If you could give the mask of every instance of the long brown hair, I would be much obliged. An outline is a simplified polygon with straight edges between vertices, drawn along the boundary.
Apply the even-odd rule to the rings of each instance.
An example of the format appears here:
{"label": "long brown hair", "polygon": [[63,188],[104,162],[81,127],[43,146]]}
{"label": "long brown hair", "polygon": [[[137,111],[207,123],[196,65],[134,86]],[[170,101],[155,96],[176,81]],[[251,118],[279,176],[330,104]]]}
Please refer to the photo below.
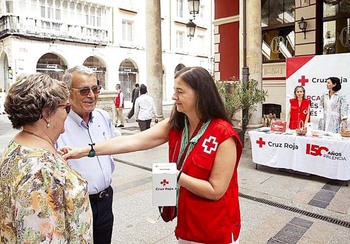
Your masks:
{"label": "long brown hair", "polygon": [[[197,105],[199,113],[198,116],[202,122],[206,122],[211,119],[220,118],[225,120],[230,123],[231,122],[226,113],[225,109],[224,104],[218,91],[214,81],[212,77],[209,72],[205,69],[201,67],[185,67],[176,73],[174,78],[180,78],[196,92],[198,100]],[[169,121],[171,128],[176,129],[180,129],[184,128],[184,120],[185,114],[177,111],[175,104],[174,106]]]}

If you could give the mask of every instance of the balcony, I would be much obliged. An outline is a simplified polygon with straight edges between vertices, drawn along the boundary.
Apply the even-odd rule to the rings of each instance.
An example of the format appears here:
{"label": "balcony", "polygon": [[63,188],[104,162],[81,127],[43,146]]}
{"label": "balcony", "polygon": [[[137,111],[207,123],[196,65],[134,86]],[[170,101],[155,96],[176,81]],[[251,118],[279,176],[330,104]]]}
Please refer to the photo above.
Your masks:
{"label": "balcony", "polygon": [[106,45],[112,42],[111,30],[75,25],[68,24],[47,20],[18,16],[7,15],[0,18],[0,39],[5,37],[9,35],[19,35],[28,37],[33,38],[40,38],[57,39],[67,41],[84,43],[91,44],[99,44]]}

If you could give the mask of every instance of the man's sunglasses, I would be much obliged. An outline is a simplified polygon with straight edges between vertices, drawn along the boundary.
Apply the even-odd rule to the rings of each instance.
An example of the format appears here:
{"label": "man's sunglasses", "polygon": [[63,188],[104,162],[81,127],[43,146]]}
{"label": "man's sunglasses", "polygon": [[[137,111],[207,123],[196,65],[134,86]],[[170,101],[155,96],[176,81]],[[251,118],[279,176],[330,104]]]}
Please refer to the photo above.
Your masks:
{"label": "man's sunglasses", "polygon": [[101,87],[96,85],[97,86],[92,86],[91,88],[89,87],[76,88],[72,88],[70,89],[77,90],[80,94],[82,96],[87,96],[90,92],[91,90],[95,95],[100,93],[100,91]]}
{"label": "man's sunglasses", "polygon": [[65,106],[65,108],[63,109],[65,109],[67,114],[70,112],[71,108],[71,104],[62,104],[64,105],[59,105],[56,107],[60,107]]}

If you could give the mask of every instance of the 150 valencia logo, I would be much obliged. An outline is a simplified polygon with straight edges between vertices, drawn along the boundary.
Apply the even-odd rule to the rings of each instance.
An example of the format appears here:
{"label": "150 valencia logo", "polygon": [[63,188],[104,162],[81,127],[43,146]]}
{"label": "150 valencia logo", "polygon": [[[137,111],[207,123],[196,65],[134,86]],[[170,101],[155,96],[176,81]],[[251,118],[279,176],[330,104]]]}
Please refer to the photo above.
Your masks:
{"label": "150 valencia logo", "polygon": [[[308,144],[310,143],[306,144],[306,149],[305,154],[317,157],[321,156],[326,158],[332,160],[346,161],[345,155],[344,157],[341,152],[334,151],[330,151],[327,147],[315,144]],[[298,150],[298,146],[296,143],[276,142],[268,141],[264,141],[262,137],[260,137],[256,142],[259,146],[259,148],[261,148],[267,144],[268,147],[279,148],[283,148],[293,150]]]}
{"label": "150 valencia logo", "polygon": [[343,157],[341,152],[331,151],[326,147],[314,144],[306,144],[306,154],[314,156],[322,156],[328,159],[333,160],[346,161],[345,155]]}

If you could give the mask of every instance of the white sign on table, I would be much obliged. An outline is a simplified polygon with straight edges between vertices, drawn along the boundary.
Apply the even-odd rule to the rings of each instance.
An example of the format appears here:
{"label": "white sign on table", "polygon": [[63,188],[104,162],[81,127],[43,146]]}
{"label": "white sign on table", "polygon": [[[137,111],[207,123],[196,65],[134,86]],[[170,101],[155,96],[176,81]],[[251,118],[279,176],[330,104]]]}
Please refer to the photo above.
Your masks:
{"label": "white sign on table", "polygon": [[249,131],[252,149],[252,158],[254,163],[277,168],[291,169],[296,171],[308,173],[332,179],[342,180],[346,181],[350,180],[350,139],[338,137],[334,138],[326,138],[281,134],[277,134],[269,132]]}

